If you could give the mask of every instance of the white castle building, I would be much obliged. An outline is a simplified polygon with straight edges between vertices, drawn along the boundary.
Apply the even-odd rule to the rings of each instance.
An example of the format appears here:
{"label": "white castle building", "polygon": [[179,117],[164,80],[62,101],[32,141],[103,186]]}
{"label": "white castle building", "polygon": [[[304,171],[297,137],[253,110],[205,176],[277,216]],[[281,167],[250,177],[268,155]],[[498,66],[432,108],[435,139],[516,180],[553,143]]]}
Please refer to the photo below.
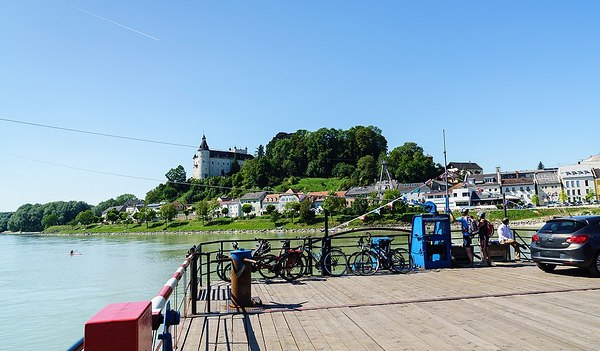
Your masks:
{"label": "white castle building", "polygon": [[193,173],[192,177],[196,179],[204,179],[213,176],[224,176],[230,173],[233,162],[237,162],[241,167],[246,160],[253,159],[253,156],[247,153],[247,148],[242,149],[232,148],[228,151],[210,150],[204,135],[203,135],[201,143],[193,158]]}

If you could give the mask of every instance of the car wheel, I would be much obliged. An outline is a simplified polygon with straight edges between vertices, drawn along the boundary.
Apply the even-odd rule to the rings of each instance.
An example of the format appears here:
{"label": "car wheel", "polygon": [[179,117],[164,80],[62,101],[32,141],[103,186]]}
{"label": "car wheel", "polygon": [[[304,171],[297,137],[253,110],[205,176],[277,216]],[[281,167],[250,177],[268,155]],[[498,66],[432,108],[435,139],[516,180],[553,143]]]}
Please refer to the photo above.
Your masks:
{"label": "car wheel", "polygon": [[600,277],[600,251],[596,253],[596,254],[593,261],[589,268],[590,273],[595,277]]}
{"label": "car wheel", "polygon": [[557,265],[553,264],[537,263],[538,268],[545,272],[552,272],[557,267],[555,266]]}

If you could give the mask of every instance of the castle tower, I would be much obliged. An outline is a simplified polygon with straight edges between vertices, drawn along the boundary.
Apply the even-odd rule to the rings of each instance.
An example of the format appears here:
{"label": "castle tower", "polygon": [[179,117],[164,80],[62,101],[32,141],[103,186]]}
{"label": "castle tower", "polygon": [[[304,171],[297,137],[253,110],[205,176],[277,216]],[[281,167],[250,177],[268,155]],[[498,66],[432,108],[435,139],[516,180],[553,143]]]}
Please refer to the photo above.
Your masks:
{"label": "castle tower", "polygon": [[205,135],[203,134],[202,140],[200,145],[196,153],[193,158],[193,178],[198,179],[204,179],[209,177],[210,173],[210,150],[208,144],[207,144]]}

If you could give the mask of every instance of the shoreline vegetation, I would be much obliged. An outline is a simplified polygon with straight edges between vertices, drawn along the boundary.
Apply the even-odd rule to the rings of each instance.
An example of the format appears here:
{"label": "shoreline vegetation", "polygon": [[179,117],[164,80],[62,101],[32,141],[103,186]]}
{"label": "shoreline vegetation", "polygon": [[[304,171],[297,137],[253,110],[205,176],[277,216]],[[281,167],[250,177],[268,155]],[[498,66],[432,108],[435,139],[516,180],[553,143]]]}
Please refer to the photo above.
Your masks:
{"label": "shoreline vegetation", "polygon": [[[26,234],[49,235],[178,235],[223,234],[228,235],[235,234],[243,235],[271,233],[321,234],[324,230],[324,217],[317,217],[312,225],[285,220],[274,222],[267,218],[258,217],[251,219],[217,219],[204,223],[198,220],[181,219],[166,223],[162,221],[145,224],[98,224],[86,226],[53,226],[41,232]],[[511,227],[518,229],[538,229],[547,220],[553,217],[600,214],[600,207],[558,208],[539,208],[512,210],[507,210],[507,214],[511,221]],[[341,218],[332,217],[329,222],[329,230],[331,234],[349,229],[370,228],[393,228],[410,229],[411,223],[386,219],[363,222],[359,220],[353,221],[347,226],[339,226],[342,222]],[[503,210],[486,211],[489,218],[497,227],[504,216]],[[21,234],[16,232],[2,232],[2,234]],[[455,216],[461,215],[454,211]],[[472,215],[477,215],[475,210]]]}

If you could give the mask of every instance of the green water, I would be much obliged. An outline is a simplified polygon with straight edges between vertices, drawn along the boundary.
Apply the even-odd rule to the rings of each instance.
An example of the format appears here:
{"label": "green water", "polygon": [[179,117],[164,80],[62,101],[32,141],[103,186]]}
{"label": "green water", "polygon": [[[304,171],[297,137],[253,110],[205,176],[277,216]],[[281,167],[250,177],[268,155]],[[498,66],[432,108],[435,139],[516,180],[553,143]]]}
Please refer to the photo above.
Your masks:
{"label": "green water", "polygon": [[[83,328],[86,321],[108,304],[118,302],[151,300],[182,263],[189,248],[202,241],[215,239],[215,236],[199,235],[85,236],[42,236],[22,235],[0,235],[0,295],[4,299],[0,322],[1,350],[65,350],[83,335]],[[82,255],[69,255],[70,250],[74,250]]]}

